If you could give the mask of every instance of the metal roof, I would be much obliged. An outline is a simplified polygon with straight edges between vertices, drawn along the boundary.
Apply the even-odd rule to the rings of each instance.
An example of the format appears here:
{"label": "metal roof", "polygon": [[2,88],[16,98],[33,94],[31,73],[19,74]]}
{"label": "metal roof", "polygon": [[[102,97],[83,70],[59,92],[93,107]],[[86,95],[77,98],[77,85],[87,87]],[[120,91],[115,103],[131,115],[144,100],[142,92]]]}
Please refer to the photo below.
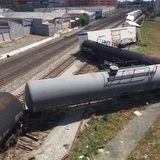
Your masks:
{"label": "metal roof", "polygon": [[12,18],[27,19],[41,19],[52,20],[59,17],[63,17],[66,13],[65,11],[55,11],[51,12],[45,12],[47,13],[39,12],[11,12],[3,13],[1,14],[3,18]]}

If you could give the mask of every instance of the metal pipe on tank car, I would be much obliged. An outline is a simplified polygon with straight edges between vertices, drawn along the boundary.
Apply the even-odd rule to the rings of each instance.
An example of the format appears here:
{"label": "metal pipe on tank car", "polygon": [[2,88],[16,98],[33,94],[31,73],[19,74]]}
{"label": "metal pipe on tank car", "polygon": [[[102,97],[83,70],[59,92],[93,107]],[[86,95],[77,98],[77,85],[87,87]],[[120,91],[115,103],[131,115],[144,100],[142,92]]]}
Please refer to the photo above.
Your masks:
{"label": "metal pipe on tank car", "polygon": [[31,112],[37,112],[44,111],[50,109],[57,109],[61,107],[82,103],[94,100],[97,100],[105,98],[118,96],[135,92],[155,89],[156,88],[160,88],[160,65],[152,65],[150,66],[140,67],[124,69],[117,70],[113,74],[106,72],[100,72],[81,75],[76,75],[72,77],[68,78],[58,78],[32,81],[27,84],[25,90],[25,96],[28,107]]}

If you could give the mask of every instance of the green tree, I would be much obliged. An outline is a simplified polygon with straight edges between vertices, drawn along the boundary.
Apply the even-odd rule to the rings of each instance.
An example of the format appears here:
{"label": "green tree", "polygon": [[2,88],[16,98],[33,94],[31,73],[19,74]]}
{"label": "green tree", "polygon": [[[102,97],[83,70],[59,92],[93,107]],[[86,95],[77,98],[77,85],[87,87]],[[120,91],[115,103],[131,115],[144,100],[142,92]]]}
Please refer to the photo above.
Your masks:
{"label": "green tree", "polygon": [[89,23],[89,15],[86,13],[84,13],[80,15],[80,18],[82,26],[88,25]]}

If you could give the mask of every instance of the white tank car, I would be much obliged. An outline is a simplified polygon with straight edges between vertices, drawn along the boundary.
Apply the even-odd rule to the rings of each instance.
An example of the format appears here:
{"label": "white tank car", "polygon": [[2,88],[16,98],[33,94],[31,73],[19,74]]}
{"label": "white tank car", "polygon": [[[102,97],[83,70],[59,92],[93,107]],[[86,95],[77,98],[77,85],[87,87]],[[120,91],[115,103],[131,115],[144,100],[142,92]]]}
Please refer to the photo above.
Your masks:
{"label": "white tank car", "polygon": [[117,67],[112,67],[110,72],[100,72],[81,75],[77,75],[67,78],[58,78],[32,81],[27,84],[25,90],[25,96],[26,102],[28,107],[31,112],[42,112],[49,109],[59,109],[59,108],[86,102],[93,101],[105,98],[119,96],[124,94],[128,94],[141,91],[152,90],[160,87],[160,65],[150,65],[152,66],[137,67],[126,69],[120,69],[119,71]]}
{"label": "white tank car", "polygon": [[133,11],[127,14],[126,19],[127,20],[131,21],[135,21],[142,13],[142,10],[136,10],[134,11]]}

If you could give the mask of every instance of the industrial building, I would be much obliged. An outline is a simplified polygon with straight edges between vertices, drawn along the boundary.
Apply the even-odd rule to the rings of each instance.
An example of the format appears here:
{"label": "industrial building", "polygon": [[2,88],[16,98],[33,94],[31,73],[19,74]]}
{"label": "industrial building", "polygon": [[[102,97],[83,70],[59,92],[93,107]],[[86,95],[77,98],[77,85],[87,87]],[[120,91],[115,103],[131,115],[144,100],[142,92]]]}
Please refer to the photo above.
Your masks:
{"label": "industrial building", "polygon": [[63,7],[67,6],[66,0],[48,0],[48,7]]}
{"label": "industrial building", "polygon": [[2,15],[3,17],[11,19],[12,18],[27,19],[35,19],[33,18],[39,19],[37,18],[42,19],[44,19],[51,20],[57,17],[62,17],[66,12],[62,10],[57,10],[53,12],[45,12],[47,13],[41,12],[9,12],[1,13],[1,17]]}
{"label": "industrial building", "polygon": [[0,22],[0,43],[13,40],[20,38],[21,38],[30,34],[31,28],[31,21],[27,19],[1,19]]}
{"label": "industrial building", "polygon": [[154,6],[155,13],[156,15],[160,15],[160,0],[155,0],[155,8]]}
{"label": "industrial building", "polygon": [[41,19],[33,19],[32,28],[32,33],[34,34],[48,36],[52,35],[56,32],[56,28],[54,23],[49,23],[48,21]]}
{"label": "industrial building", "polygon": [[79,6],[116,6],[117,4],[117,0],[68,0],[69,7],[70,6],[74,6],[72,7]]}
{"label": "industrial building", "polygon": [[18,19],[23,21],[25,19],[29,19],[32,25],[31,26],[31,31],[34,35],[35,34],[46,36],[51,36],[58,32],[60,32],[67,31],[70,26],[70,22],[71,18],[69,14],[68,14],[63,10],[56,10],[58,11],[48,12],[13,12],[9,12],[1,13],[1,15],[0,16],[4,18],[3,19],[7,21],[8,19],[13,20]]}
{"label": "industrial building", "polygon": [[41,13],[53,12],[53,11],[57,13],[60,13],[61,12],[70,14],[72,16],[74,13],[75,17],[77,13],[79,16],[80,11],[81,13],[85,11],[86,12],[91,12],[93,13],[94,11],[96,19],[101,18],[99,17],[104,17],[106,14],[107,13],[111,11],[111,13],[114,9],[115,11],[116,6],[94,6],[90,7],[86,6],[82,6],[80,7],[65,7],[57,8],[59,7],[43,8],[38,8],[34,9],[34,12],[43,12]]}
{"label": "industrial building", "polygon": [[94,4],[94,0],[68,0],[69,7],[70,6],[74,7],[77,6],[93,6]]}
{"label": "industrial building", "polygon": [[65,16],[54,18],[56,19],[51,20],[37,19],[33,19],[32,26],[32,33],[34,34],[46,36],[51,36],[55,34],[56,33],[68,31],[68,30],[70,27],[70,21],[71,19],[69,15],[63,15]]}
{"label": "industrial building", "polygon": [[16,2],[14,3],[25,4],[31,4],[35,7],[45,6],[50,7],[67,7],[84,6],[106,6],[117,5],[117,0],[13,0]]}
{"label": "industrial building", "polygon": [[[34,34],[46,36],[51,36],[57,33],[67,32],[72,28],[79,27],[81,23],[79,18],[82,13],[86,13],[88,14],[90,18],[90,22],[94,21],[94,20],[99,18],[109,11],[113,10],[116,8],[113,6],[108,7],[106,6],[93,6],[91,7],[84,6],[80,7],[63,7],[59,8],[54,7],[48,8],[38,8],[33,12],[20,12],[6,11],[2,10],[0,13],[0,17],[7,22],[8,18],[10,20],[16,21],[15,20],[25,21],[25,19],[30,20],[30,30],[26,33],[30,32]],[[1,36],[4,42],[5,41],[12,40],[16,38],[5,38],[8,37],[15,37],[13,36],[6,36],[11,33],[9,31],[7,35],[6,34],[6,33],[1,32]],[[18,34],[23,33],[17,37],[22,37],[26,35],[27,35],[24,30],[23,32],[18,33]],[[17,30],[16,29],[15,34]],[[65,2],[64,0],[63,3]],[[8,27],[11,28],[13,27]]]}
{"label": "industrial building", "polygon": [[70,15],[72,19],[75,18],[80,18],[81,14],[86,13],[88,14],[90,21],[91,22],[95,20],[96,18],[96,12],[90,12],[83,10],[69,10],[67,11],[69,15]]}
{"label": "industrial building", "polygon": [[35,7],[41,7],[39,6],[43,7],[41,6],[46,7],[56,7],[54,6],[59,7],[63,7],[67,5],[67,1],[65,0],[14,0],[14,3],[19,4],[30,4],[34,6]]}

